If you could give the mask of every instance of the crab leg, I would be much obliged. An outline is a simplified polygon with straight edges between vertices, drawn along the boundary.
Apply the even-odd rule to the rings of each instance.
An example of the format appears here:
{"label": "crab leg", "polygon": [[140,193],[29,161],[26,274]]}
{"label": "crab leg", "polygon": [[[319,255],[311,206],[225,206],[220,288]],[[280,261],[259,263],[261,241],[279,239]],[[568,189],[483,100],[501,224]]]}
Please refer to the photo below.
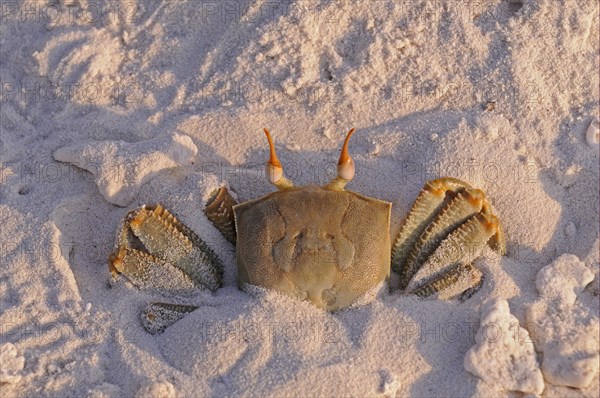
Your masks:
{"label": "crab leg", "polygon": [[205,207],[204,211],[207,217],[224,236],[231,243],[235,244],[236,240],[236,233],[233,207],[237,204],[226,188],[223,186],[212,193]]}
{"label": "crab leg", "polygon": [[122,248],[111,255],[109,263],[112,275],[123,274],[136,286],[141,289],[154,289],[173,294],[189,293],[197,290],[198,288],[194,282],[185,274],[179,269],[159,258],[135,249],[127,248]]}
{"label": "crab leg", "polygon": [[497,233],[499,223],[497,217],[491,214],[479,213],[472,217],[453,232],[445,239],[412,278],[406,288],[406,292],[416,294],[420,296],[428,296],[434,293],[438,293],[439,298],[451,298],[461,293],[480,282],[482,273],[470,264],[480,256],[490,238]]}
{"label": "crab leg", "polygon": [[[488,242],[488,244],[491,248],[502,256],[506,255],[507,250],[505,237],[502,224],[498,218],[497,223],[496,233],[492,236]],[[484,197],[482,212],[486,214],[493,214],[491,206]]]}
{"label": "crab leg", "polygon": [[[473,189],[468,188],[458,193],[442,208],[437,216],[427,227],[415,244],[407,260],[404,274],[407,279],[411,278],[447,236],[472,216],[480,212],[482,208],[483,198],[483,192]],[[409,280],[402,280],[404,286]]]}
{"label": "crab leg", "polygon": [[145,207],[139,210],[130,222],[130,227],[150,253],[165,260],[179,268],[195,282],[212,290],[216,290],[221,284],[222,266],[219,260],[212,250],[192,231],[181,223],[165,209],[160,204],[155,207]]}
{"label": "crab leg", "polygon": [[112,254],[109,263],[109,267],[112,273],[122,273],[135,284],[143,288],[151,288],[171,290],[174,284],[184,290],[189,290],[189,284],[197,288],[202,287],[214,290],[221,286],[222,272],[223,267],[220,261],[213,251],[191,230],[160,205],[146,206],[128,213],[117,240],[118,244],[117,250]]}
{"label": "crab leg", "polygon": [[449,192],[454,193],[467,188],[471,188],[468,184],[460,180],[452,178],[441,178],[427,182],[414,203],[408,215],[400,229],[392,245],[392,255],[391,264],[394,271],[400,274],[400,288],[405,287],[415,271],[408,266],[409,255],[422,234],[431,222],[436,218],[439,211],[446,203],[449,199],[446,194]]}
{"label": "crab leg", "polygon": [[414,290],[412,293],[423,298],[436,294],[438,299],[451,299],[464,292],[471,287],[478,285],[481,281],[482,276],[481,272],[471,264],[458,264],[444,275]]}
{"label": "crab leg", "polygon": [[172,304],[168,303],[155,302],[147,304],[141,315],[143,327],[151,334],[155,334],[162,333],[165,329],[184,317],[184,316],[198,308],[197,306],[191,305]]}

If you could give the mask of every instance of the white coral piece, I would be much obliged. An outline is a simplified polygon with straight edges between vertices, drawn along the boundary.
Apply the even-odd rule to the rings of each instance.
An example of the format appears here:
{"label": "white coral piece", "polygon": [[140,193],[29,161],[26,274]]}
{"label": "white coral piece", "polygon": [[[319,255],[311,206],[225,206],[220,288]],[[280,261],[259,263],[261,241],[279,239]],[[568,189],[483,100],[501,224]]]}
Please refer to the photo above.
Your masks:
{"label": "white coral piece", "polygon": [[575,255],[569,254],[563,254],[551,264],[544,267],[539,271],[536,277],[536,287],[541,298],[550,299],[557,299],[568,305],[575,303],[577,297],[583,290],[593,279],[594,275]]}
{"label": "white coral piece", "polygon": [[496,299],[488,302],[483,306],[480,328],[476,336],[476,345],[469,350],[464,359],[464,366],[466,370],[497,389],[505,391],[518,391],[526,393],[540,395],[544,389],[544,382],[528,332],[519,326],[518,320],[511,314],[506,300]]}
{"label": "white coral piece", "polygon": [[105,141],[80,144],[62,148],[55,151],[53,155],[56,160],[71,163],[78,167],[89,171],[96,177],[95,181],[101,193],[108,202],[121,206],[126,206],[134,199],[142,185],[163,170],[192,164],[198,149],[189,136],[176,133],[171,135],[134,143],[128,143],[121,141]]}
{"label": "white coral piece", "polygon": [[16,347],[11,343],[7,343],[0,346],[0,384],[8,383],[9,384],[15,384],[19,382],[21,378],[20,373],[24,367],[24,357],[18,355]]}
{"label": "white coral piece", "polygon": [[527,309],[528,326],[535,339],[536,349],[543,353],[542,371],[546,380],[555,385],[583,388],[588,387],[598,373],[600,360],[599,351],[599,340],[600,326],[597,314],[592,314],[590,310],[577,301],[577,297],[594,278],[593,273],[574,255],[564,254],[538,272],[536,283],[540,298]]}

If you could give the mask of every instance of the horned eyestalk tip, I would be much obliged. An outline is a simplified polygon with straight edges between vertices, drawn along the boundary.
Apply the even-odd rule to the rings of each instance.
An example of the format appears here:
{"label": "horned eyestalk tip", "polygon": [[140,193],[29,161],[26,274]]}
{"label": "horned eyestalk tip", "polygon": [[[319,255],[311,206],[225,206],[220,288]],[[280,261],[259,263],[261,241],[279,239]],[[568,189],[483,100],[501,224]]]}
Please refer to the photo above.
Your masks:
{"label": "horned eyestalk tip", "polygon": [[339,190],[343,190],[346,184],[353,179],[355,172],[355,166],[352,158],[349,153],[348,148],[350,138],[356,129],[352,128],[348,133],[345,139],[340,155],[337,166],[337,177],[332,180],[326,187],[330,189]]}
{"label": "horned eyestalk tip", "polygon": [[266,128],[263,129],[266,135],[268,141],[270,152],[270,158],[268,163],[274,166],[282,167],[281,166],[281,164],[277,156],[272,138],[268,129]]}
{"label": "horned eyestalk tip", "polygon": [[269,161],[266,164],[266,171],[267,177],[270,183],[274,184],[279,190],[286,189],[293,187],[293,183],[289,180],[283,175],[283,168],[277,156],[272,138],[268,129],[264,128],[264,131],[267,137],[270,153]]}
{"label": "horned eyestalk tip", "polygon": [[341,165],[351,159],[350,154],[349,156],[348,146],[350,138],[354,132],[356,128],[352,128],[348,133],[345,139],[340,155],[338,162],[338,165]]}

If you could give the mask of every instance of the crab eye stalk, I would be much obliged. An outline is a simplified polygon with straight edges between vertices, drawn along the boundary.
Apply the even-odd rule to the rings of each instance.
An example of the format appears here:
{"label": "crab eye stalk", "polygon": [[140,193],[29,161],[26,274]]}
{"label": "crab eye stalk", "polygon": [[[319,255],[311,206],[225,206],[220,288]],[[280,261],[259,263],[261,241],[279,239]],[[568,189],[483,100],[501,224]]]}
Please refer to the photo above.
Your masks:
{"label": "crab eye stalk", "polygon": [[350,155],[348,149],[349,140],[355,130],[354,128],[350,130],[345,139],[337,166],[338,176],[345,180],[349,181],[353,179],[355,172],[355,168],[353,160]]}
{"label": "crab eye stalk", "polygon": [[354,162],[348,151],[348,146],[350,138],[356,129],[352,128],[348,133],[345,139],[338,162],[337,167],[337,171],[338,175],[326,186],[326,188],[336,190],[343,190],[346,184],[352,180],[354,176],[355,172],[355,167]]}
{"label": "crab eye stalk", "polygon": [[269,160],[266,164],[266,175],[270,183],[274,185],[280,190],[288,189],[293,187],[293,183],[283,175],[283,168],[276,154],[275,149],[272,138],[268,130],[264,127],[264,131],[267,137],[269,145],[270,151],[270,156]]}

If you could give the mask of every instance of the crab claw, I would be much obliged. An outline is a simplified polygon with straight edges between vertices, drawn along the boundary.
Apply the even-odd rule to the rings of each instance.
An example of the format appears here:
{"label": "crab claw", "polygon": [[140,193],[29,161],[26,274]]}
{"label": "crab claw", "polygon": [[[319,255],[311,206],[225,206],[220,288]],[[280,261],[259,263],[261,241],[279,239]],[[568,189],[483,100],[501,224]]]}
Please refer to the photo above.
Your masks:
{"label": "crab claw", "polygon": [[293,183],[289,180],[283,175],[283,168],[276,154],[276,153],[272,138],[268,130],[264,127],[264,131],[267,137],[269,145],[270,151],[270,158],[266,165],[266,174],[268,179],[270,183],[274,184],[279,190],[287,189],[293,187]]}
{"label": "crab claw", "polygon": [[354,176],[355,172],[355,167],[354,162],[348,151],[348,146],[350,138],[356,129],[352,128],[348,133],[345,139],[340,155],[337,166],[337,170],[338,174],[325,188],[336,190],[343,190],[346,184],[352,180]]}

